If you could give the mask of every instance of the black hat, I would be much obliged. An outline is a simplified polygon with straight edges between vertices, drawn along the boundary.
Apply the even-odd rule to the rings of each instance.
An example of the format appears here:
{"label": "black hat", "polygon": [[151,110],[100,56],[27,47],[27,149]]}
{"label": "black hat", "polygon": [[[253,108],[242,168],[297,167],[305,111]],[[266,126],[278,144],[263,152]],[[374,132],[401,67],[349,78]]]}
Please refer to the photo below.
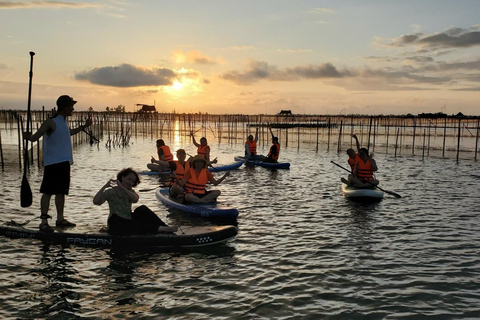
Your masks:
{"label": "black hat", "polygon": [[56,102],[58,108],[60,109],[67,106],[76,104],[78,102],[71,97],[67,95],[63,95],[59,97]]}

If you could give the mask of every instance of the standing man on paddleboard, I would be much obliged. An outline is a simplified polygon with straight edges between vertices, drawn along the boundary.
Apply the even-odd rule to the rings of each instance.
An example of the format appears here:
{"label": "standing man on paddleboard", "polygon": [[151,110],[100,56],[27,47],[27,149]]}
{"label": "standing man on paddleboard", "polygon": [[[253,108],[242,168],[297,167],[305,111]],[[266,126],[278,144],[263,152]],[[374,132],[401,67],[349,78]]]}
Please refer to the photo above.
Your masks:
{"label": "standing man on paddleboard", "polygon": [[64,228],[77,226],[64,218],[64,213],[65,195],[68,195],[70,183],[70,166],[73,162],[73,158],[72,145],[70,136],[78,133],[93,123],[89,117],[84,124],[74,129],[70,129],[67,121],[67,117],[71,116],[74,110],[74,105],[78,102],[68,95],[62,95],[57,100],[57,112],[55,116],[44,121],[38,131],[34,135],[30,132],[24,132],[23,138],[33,142],[38,141],[43,135],[43,152],[44,174],[40,190],[42,194],[41,201],[41,223],[39,226],[40,231],[51,233],[55,230],[49,226],[47,218],[51,218],[48,214],[51,196],[55,194],[55,204],[57,212],[56,226]]}

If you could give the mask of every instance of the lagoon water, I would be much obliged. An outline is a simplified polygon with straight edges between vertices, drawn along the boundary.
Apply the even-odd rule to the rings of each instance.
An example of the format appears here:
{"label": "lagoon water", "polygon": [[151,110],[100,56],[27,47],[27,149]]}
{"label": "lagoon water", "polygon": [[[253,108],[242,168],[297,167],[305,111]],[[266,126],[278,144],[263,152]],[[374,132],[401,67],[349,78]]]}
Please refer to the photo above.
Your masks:
{"label": "lagoon water", "polygon": [[[281,159],[293,163],[290,170],[269,171],[263,168],[240,168],[217,187],[223,192],[220,201],[239,208],[238,235],[235,240],[223,245],[191,250],[116,250],[75,246],[67,247],[45,244],[37,240],[0,238],[1,293],[0,302],[0,318],[5,319],[480,319],[480,169],[479,162],[429,157],[410,156],[374,155],[381,170],[377,174],[383,188],[403,195],[398,199],[387,194],[380,203],[361,204],[342,198],[340,178],[346,174],[331,161],[347,166],[345,154],[302,146],[281,149]],[[125,166],[144,171],[151,155],[155,154],[154,140],[149,137],[132,138],[130,147],[107,150],[103,140],[100,146],[84,144],[75,146],[71,188],[66,205],[66,217],[77,223],[76,231],[96,231],[105,224],[109,207],[92,205],[92,197],[102,185]],[[8,167],[1,174],[2,223],[12,219],[20,223],[38,215],[42,169],[31,168],[29,180],[34,193],[34,204],[28,208],[20,208],[19,187],[22,175],[20,168]],[[141,192],[140,203],[149,206],[168,223],[186,226],[212,224],[210,220],[196,219],[165,209],[152,192]],[[242,153],[242,143],[220,143],[209,137],[212,153],[222,163],[232,162],[234,156]],[[185,139],[166,140],[173,150],[183,146],[192,154],[195,148]],[[157,177],[145,176],[137,189],[153,188],[158,184]],[[36,229],[39,222],[35,220],[27,225]],[[260,147],[261,154],[269,151]]]}

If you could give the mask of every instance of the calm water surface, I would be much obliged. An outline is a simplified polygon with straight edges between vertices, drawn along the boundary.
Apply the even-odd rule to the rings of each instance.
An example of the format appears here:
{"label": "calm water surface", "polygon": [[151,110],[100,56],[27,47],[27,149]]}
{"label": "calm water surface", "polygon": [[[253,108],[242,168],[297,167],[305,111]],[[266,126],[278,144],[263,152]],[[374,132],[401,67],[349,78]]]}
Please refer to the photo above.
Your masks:
{"label": "calm water surface", "polygon": [[[201,249],[176,251],[122,251],[106,249],[49,245],[36,240],[0,238],[0,318],[5,319],[480,319],[480,241],[479,200],[480,170],[477,162],[436,158],[404,157],[376,154],[382,188],[402,194],[400,200],[388,195],[379,203],[361,204],[346,200],[341,193],[340,177],[345,176],[343,170],[331,164],[332,160],[346,166],[346,155],[301,146],[281,150],[281,158],[292,163],[291,169],[273,172],[262,168],[240,168],[216,188],[222,191],[221,201],[239,208],[238,235],[234,241],[224,245]],[[138,137],[130,147],[108,150],[103,146],[80,145],[75,147],[71,189],[66,206],[66,216],[78,224],[76,231],[96,231],[105,224],[109,206],[93,206],[92,199],[97,190],[125,166],[141,170],[155,153],[154,140]],[[4,207],[2,221],[25,221],[39,214],[41,170],[32,167],[29,179],[34,195],[34,206],[25,209],[20,207],[19,187],[22,175],[17,167],[9,167],[0,174],[2,180],[0,204]],[[152,192],[141,193],[140,202],[155,210],[168,223],[186,226],[211,224],[209,220],[195,219],[165,209]],[[218,145],[212,137],[210,144],[220,163],[232,162],[234,156],[242,153],[242,145],[225,143]],[[151,188],[157,185],[157,178],[146,176],[137,189]],[[194,147],[178,140],[168,142],[172,148],[185,147],[189,153],[194,153]],[[37,228],[39,221],[34,220],[28,226]]]}

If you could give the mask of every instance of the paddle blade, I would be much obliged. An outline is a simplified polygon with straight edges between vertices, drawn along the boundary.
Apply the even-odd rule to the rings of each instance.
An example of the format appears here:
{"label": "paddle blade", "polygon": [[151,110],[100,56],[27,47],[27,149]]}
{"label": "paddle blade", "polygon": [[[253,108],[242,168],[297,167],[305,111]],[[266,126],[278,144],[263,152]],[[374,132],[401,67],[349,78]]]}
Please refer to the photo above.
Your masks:
{"label": "paddle blade", "polygon": [[21,207],[30,207],[32,204],[32,192],[29,184],[27,179],[25,175],[24,174],[22,181],[20,193],[21,199]]}
{"label": "paddle blade", "polygon": [[385,191],[385,192],[394,196],[397,198],[401,198],[401,195],[398,194],[394,192],[390,191]]}

